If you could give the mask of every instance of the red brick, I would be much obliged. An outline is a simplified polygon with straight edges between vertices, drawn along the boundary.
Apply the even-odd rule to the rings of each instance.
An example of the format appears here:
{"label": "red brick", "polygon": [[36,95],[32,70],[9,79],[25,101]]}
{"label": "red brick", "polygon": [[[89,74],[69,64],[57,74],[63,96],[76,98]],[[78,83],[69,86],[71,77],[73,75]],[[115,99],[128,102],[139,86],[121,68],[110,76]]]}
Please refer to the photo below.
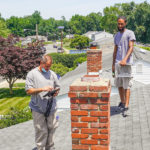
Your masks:
{"label": "red brick", "polygon": [[79,133],[79,128],[72,128],[71,132],[72,130],[72,133]]}
{"label": "red brick", "polygon": [[100,106],[100,110],[104,111],[102,110],[107,111],[108,109],[108,105],[102,105]]}
{"label": "red brick", "polygon": [[81,140],[77,139],[72,139],[72,144],[79,144],[79,141]]}
{"label": "red brick", "polygon": [[98,144],[98,140],[94,140],[86,139],[81,139],[81,144],[83,144],[94,145]]}
{"label": "red brick", "polygon": [[71,110],[71,115],[74,116],[87,116],[88,115],[88,111],[81,111],[75,110]]}
{"label": "red brick", "polygon": [[103,145],[109,145],[110,144],[109,140],[100,140],[100,144]]}
{"label": "red brick", "polygon": [[76,104],[87,104],[88,102],[87,98],[83,99],[85,98],[80,98],[82,99],[71,99],[71,103]]}
{"label": "red brick", "polygon": [[107,97],[107,100],[103,100],[98,98],[99,99],[92,99],[88,100],[91,102],[89,103],[96,104],[108,104],[109,102]]}
{"label": "red brick", "polygon": [[98,93],[96,92],[90,92],[92,93],[88,92],[80,92],[79,95],[79,97],[98,97]]}
{"label": "red brick", "polygon": [[109,127],[107,123],[91,123],[91,128],[108,128]]}
{"label": "red brick", "polygon": [[92,145],[91,148],[91,150],[109,150],[109,146],[105,146],[97,145]]}
{"label": "red brick", "polygon": [[71,125],[73,127],[85,128],[88,127],[88,123],[80,123],[72,122]]}
{"label": "red brick", "polygon": [[84,122],[97,122],[98,118],[96,117],[81,117],[81,121]]}
{"label": "red brick", "polygon": [[100,133],[103,134],[108,134],[109,133],[109,129],[100,129]]}
{"label": "red brick", "polygon": [[76,122],[78,122],[78,117],[74,116],[71,116],[71,121]]}
{"label": "red brick", "polygon": [[108,112],[106,111],[91,111],[90,114],[91,116],[95,116],[106,117],[108,116]]}
{"label": "red brick", "polygon": [[104,118],[100,118],[100,122],[103,123],[107,123],[108,122],[108,118],[106,117]]}
{"label": "red brick", "polygon": [[78,104],[71,104],[71,109],[76,110],[78,109]]}
{"label": "red brick", "polygon": [[85,109],[97,110],[98,109],[98,105],[88,104],[81,104],[80,107],[80,109],[86,110]]}
{"label": "red brick", "polygon": [[74,98],[72,97],[78,97],[78,96],[77,92],[70,92],[68,93],[68,97]]}
{"label": "red brick", "polygon": [[70,86],[70,91],[87,91],[87,88],[89,87],[85,86]]}
{"label": "red brick", "polygon": [[101,96],[104,97],[110,97],[110,93],[102,93]]}
{"label": "red brick", "polygon": [[78,138],[76,139],[80,138],[78,139],[84,139],[89,137],[89,135],[88,134],[84,134],[72,133],[72,138]]}
{"label": "red brick", "polygon": [[90,86],[89,89],[91,91],[97,91],[95,92],[100,91],[107,91],[108,90],[108,86]]}
{"label": "red brick", "polygon": [[83,128],[82,130],[81,128],[81,133],[90,133],[88,134],[93,133],[98,133],[98,129],[92,128]]}
{"label": "red brick", "polygon": [[89,150],[89,146],[87,145],[72,145],[72,150]]}
{"label": "red brick", "polygon": [[92,139],[100,139],[107,140],[108,139],[108,135],[102,134],[94,134],[93,136],[92,134]]}

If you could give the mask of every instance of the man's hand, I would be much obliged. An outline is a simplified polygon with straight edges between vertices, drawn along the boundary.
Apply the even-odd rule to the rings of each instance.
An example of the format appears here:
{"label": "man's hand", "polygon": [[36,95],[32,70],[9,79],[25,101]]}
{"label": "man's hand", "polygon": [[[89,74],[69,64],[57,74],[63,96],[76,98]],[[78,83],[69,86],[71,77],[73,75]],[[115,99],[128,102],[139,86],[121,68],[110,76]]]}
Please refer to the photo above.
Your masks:
{"label": "man's hand", "polygon": [[125,59],[124,59],[119,63],[121,66],[125,66],[127,64]]}
{"label": "man's hand", "polygon": [[57,96],[60,90],[59,88],[54,95],[54,97]]}
{"label": "man's hand", "polygon": [[54,89],[50,86],[45,86],[47,87],[43,87],[42,90],[43,91],[52,91]]}

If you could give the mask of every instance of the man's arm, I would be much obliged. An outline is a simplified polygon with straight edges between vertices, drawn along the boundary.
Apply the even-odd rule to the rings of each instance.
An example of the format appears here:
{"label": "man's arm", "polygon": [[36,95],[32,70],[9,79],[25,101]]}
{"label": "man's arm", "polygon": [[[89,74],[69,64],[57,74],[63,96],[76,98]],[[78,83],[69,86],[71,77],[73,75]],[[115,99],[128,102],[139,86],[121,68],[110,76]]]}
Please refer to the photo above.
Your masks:
{"label": "man's arm", "polygon": [[117,52],[117,45],[114,46],[113,59],[112,68],[112,72],[115,72],[115,64]]}
{"label": "man's arm", "polygon": [[26,91],[27,94],[30,95],[36,94],[42,92],[46,91],[50,91],[54,89],[53,88],[49,86],[41,88],[31,88]]}
{"label": "man's arm", "polygon": [[129,41],[129,48],[127,54],[124,59],[120,62],[120,65],[124,66],[125,64],[126,66],[126,63],[131,54],[132,54],[134,45],[134,41]]}

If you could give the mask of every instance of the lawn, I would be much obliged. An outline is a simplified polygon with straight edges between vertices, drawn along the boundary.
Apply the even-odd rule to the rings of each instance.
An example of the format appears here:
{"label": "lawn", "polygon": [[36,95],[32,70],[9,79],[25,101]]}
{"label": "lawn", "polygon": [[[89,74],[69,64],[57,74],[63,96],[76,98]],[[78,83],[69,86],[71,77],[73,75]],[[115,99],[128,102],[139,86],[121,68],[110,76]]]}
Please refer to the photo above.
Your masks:
{"label": "lawn", "polygon": [[135,45],[136,46],[143,49],[150,51],[150,47],[147,47]]}
{"label": "lawn", "polygon": [[17,107],[21,109],[23,109],[27,107],[29,103],[30,99],[30,95],[29,97],[25,92],[24,85],[24,83],[19,83],[18,85],[18,83],[14,85],[13,91],[13,95],[10,95],[9,92],[9,88],[0,88],[0,115],[3,115],[8,113],[11,107]]}

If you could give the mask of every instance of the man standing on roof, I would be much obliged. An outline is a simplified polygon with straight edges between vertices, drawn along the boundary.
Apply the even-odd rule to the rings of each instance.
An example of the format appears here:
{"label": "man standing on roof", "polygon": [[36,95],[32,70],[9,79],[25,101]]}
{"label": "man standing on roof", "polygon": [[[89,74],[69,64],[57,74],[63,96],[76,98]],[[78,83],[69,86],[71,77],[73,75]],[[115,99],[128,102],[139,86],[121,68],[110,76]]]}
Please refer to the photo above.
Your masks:
{"label": "man standing on roof", "polygon": [[131,67],[133,63],[133,53],[134,41],[136,41],[136,39],[133,31],[127,29],[126,26],[127,22],[126,17],[122,16],[119,16],[117,20],[118,26],[118,30],[119,32],[115,35],[114,40],[114,44],[115,44],[114,48],[113,59],[112,68],[112,72],[115,77],[115,84],[119,91],[119,93],[121,101],[118,106],[122,111],[123,109],[123,116],[127,116],[128,107],[129,103],[130,95],[130,91],[132,84],[132,69]]}
{"label": "man standing on roof", "polygon": [[[52,64],[52,59],[50,56],[46,55],[41,58],[40,65],[32,70],[27,74],[26,80],[26,84],[25,88],[27,93],[31,95],[31,100],[29,105],[32,111],[33,120],[35,131],[35,140],[37,147],[38,150],[54,150],[54,144],[53,137],[55,130],[58,125],[57,123],[56,110],[56,101],[55,96],[57,96],[60,87],[59,82],[57,78],[57,76],[50,68]],[[48,92],[53,90],[57,89],[56,93],[55,93],[54,97],[45,96]],[[46,113],[47,111],[48,109],[48,114]]]}

